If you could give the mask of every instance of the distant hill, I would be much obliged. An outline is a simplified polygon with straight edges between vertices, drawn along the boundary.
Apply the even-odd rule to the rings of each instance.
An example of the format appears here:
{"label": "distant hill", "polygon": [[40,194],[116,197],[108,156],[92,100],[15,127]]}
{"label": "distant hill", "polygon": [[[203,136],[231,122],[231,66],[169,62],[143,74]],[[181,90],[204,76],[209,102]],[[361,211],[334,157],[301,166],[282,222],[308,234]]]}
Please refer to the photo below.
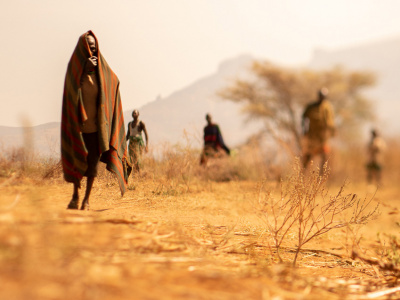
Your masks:
{"label": "distant hill", "polygon": [[[195,147],[201,147],[203,130],[206,123],[205,118],[206,113],[211,113],[214,121],[220,125],[227,146],[233,147],[245,141],[251,134],[256,132],[259,127],[255,124],[244,124],[245,117],[241,115],[239,106],[228,101],[219,99],[216,93],[239,76],[245,75],[253,60],[250,55],[243,55],[222,63],[214,74],[203,78],[165,98],[160,98],[139,108],[133,107],[124,112],[125,126],[132,119],[131,114],[132,110],[136,108],[140,110],[140,117],[146,124],[149,134],[149,139],[152,146],[162,147],[164,143],[176,144],[178,142],[188,143]],[[60,143],[60,123],[49,123],[38,126],[32,127],[32,132],[34,136],[34,151],[46,155],[59,155]],[[4,148],[22,146],[24,139],[24,129],[20,128],[0,126],[0,147]]]}
{"label": "distant hill", "polygon": [[378,126],[390,134],[400,134],[400,119],[398,115],[400,108],[400,37],[392,38],[334,51],[316,50],[308,67],[319,69],[329,68],[336,65],[344,66],[346,69],[365,70],[374,72],[377,76],[377,85],[365,93],[375,100],[376,111],[379,118]]}
{"label": "distant hill", "polygon": [[[45,156],[59,156],[60,150],[60,123],[56,122],[48,123],[37,126],[24,128],[22,127],[14,127],[0,126],[0,149],[3,150],[13,148],[17,148],[28,144],[29,149],[35,153],[38,153]],[[32,142],[31,146],[30,138]]]}
{"label": "distant hill", "polygon": [[[248,55],[243,55],[223,62],[213,74],[200,79],[165,98],[160,98],[142,107],[131,107],[124,112],[125,125],[131,120],[131,111],[136,108],[140,110],[140,118],[145,122],[149,132],[151,145],[159,147],[166,142],[173,144],[187,141],[191,146],[200,147],[202,138],[202,130],[205,125],[205,113],[211,113],[215,122],[219,124],[228,146],[233,147],[245,141],[251,134],[256,132],[261,125],[252,123],[247,125],[238,105],[218,98],[216,92],[230,84],[234,79],[244,76],[254,59]],[[397,99],[400,94],[400,37],[334,51],[317,50],[307,67],[318,69],[330,68],[336,65],[343,65],[346,69],[367,70],[375,72],[378,77],[377,85],[366,92],[367,96],[376,100],[376,110],[380,121],[376,124],[387,133],[394,134],[400,134],[400,119],[397,115],[400,110],[400,103]],[[33,151],[45,155],[59,156],[60,142],[60,123],[49,123],[31,128],[34,143]],[[0,126],[0,149],[12,147],[20,147],[26,139],[22,128]]]}
{"label": "distant hill", "polygon": [[[206,124],[205,117],[206,113],[210,113],[214,121],[219,124],[226,143],[230,146],[234,146],[245,141],[250,135],[256,131],[258,127],[254,124],[244,124],[245,119],[240,112],[240,107],[236,104],[220,99],[215,93],[228,85],[237,77],[244,74],[252,64],[253,60],[251,56],[243,55],[222,63],[214,74],[203,78],[165,98],[158,99],[140,108],[140,118],[146,123],[152,143],[158,143],[169,142],[173,144],[179,141],[183,141],[185,131],[193,146],[200,146],[202,142],[203,128]],[[131,114],[132,110],[128,110],[124,115],[126,125],[132,119]]]}

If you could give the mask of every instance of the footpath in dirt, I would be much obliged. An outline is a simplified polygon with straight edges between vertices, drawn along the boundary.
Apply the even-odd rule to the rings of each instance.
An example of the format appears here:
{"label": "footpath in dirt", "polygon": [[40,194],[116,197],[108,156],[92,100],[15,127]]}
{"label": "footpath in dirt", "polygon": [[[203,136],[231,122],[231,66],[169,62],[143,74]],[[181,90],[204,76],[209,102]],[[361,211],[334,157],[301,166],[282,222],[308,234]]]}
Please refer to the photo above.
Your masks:
{"label": "footpath in dirt", "polygon": [[[350,258],[354,237],[346,229],[331,232],[308,244],[302,252],[296,268],[291,268],[296,240],[292,238],[282,246],[284,263],[278,263],[270,246],[265,223],[255,211],[254,201],[260,196],[256,182],[200,182],[185,186],[164,184],[148,179],[136,180],[122,198],[116,185],[100,181],[95,182],[91,197],[91,211],[66,210],[72,191],[72,186],[59,180],[39,182],[27,179],[15,179],[1,182],[0,223],[0,299],[219,299],[364,299],[365,295],[379,297],[375,292],[393,287],[375,267]],[[377,232],[396,233],[398,190],[387,188],[374,196],[381,204],[378,218],[359,230],[358,234],[363,236],[358,245],[369,255],[374,255]],[[354,187],[361,194],[369,194],[364,187]],[[276,183],[271,183],[271,188],[276,188]]]}

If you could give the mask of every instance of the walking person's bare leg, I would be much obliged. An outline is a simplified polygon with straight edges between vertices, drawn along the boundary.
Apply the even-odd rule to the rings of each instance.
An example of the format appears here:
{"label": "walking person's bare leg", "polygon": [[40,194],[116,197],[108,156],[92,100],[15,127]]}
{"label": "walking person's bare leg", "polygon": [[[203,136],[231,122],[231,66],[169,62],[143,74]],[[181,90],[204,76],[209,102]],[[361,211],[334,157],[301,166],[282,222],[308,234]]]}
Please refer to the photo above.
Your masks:
{"label": "walking person's bare leg", "polygon": [[79,196],[78,192],[79,188],[79,184],[75,183],[74,182],[74,187],[73,194],[72,198],[67,208],[68,209],[78,209],[79,203]]}
{"label": "walking person's bare leg", "polygon": [[94,177],[88,177],[87,179],[87,183],[85,195],[81,206],[81,210],[89,210],[89,198],[93,184],[94,180]]}

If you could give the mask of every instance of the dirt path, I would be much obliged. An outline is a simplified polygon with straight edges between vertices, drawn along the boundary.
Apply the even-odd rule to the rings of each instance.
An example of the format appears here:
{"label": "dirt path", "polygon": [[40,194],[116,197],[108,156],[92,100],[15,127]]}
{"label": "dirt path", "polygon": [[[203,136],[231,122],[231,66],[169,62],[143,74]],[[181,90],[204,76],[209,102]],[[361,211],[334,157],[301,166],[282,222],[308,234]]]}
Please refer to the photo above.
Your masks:
{"label": "dirt path", "polygon": [[[0,280],[1,284],[0,299],[192,299],[273,299],[297,299],[301,296],[305,299],[339,299],[347,292],[358,293],[374,287],[365,284],[376,279],[378,275],[373,268],[348,258],[351,237],[344,231],[332,232],[308,245],[309,251],[302,252],[297,270],[278,264],[272,264],[272,257],[266,241],[265,224],[256,216],[253,203],[258,196],[257,183],[251,182],[194,182],[187,186],[144,179],[136,181],[121,199],[117,185],[106,181],[95,182],[91,200],[91,211],[70,211],[65,209],[71,196],[72,186],[59,180],[42,182],[15,179],[2,184],[0,192]],[[361,243],[362,247],[375,244],[376,232],[398,233],[395,223],[398,217],[399,191],[393,188],[385,188],[376,195],[376,199],[382,202],[380,217],[361,230],[365,238]],[[293,255],[294,240],[286,244],[284,258],[290,261]],[[365,186],[349,187],[358,191],[361,196],[370,193]],[[359,286],[359,290],[349,290],[348,279],[355,286]],[[310,250],[326,250],[321,252]]]}

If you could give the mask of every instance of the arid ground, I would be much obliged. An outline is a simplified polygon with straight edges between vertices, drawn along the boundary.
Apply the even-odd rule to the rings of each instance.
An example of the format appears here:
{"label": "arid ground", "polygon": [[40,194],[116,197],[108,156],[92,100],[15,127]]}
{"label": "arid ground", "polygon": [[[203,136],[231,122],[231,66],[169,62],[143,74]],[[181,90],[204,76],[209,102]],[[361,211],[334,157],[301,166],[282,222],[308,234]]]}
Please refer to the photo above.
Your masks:
{"label": "arid ground", "polygon": [[[350,193],[355,193],[362,198],[372,198],[371,207],[379,203],[379,213],[365,225],[333,230],[310,241],[301,250],[295,269],[292,264],[296,242],[295,232],[288,233],[281,249],[282,263],[278,260],[270,239],[265,221],[258,211],[257,203],[262,193],[261,186],[273,193],[279,193],[280,186],[278,181],[237,180],[217,181],[195,178],[190,180],[156,179],[150,171],[144,171],[141,176],[132,176],[127,193],[121,198],[116,181],[110,175],[103,175],[95,182],[91,197],[91,211],[66,210],[72,191],[72,185],[64,182],[60,173],[53,176],[23,176],[17,173],[3,174],[0,184],[0,299],[187,299],[372,299],[389,299],[387,295],[380,298],[374,292],[387,290],[396,286],[396,278],[389,272],[383,272],[375,266],[351,257],[352,250],[356,249],[365,257],[378,259],[383,246],[377,242],[377,233],[398,235],[397,222],[400,203],[400,187],[390,183],[378,189],[361,182],[356,184],[348,183],[344,188]],[[335,194],[341,185],[328,184],[328,193]],[[398,298],[400,294],[391,294],[393,298]]]}

